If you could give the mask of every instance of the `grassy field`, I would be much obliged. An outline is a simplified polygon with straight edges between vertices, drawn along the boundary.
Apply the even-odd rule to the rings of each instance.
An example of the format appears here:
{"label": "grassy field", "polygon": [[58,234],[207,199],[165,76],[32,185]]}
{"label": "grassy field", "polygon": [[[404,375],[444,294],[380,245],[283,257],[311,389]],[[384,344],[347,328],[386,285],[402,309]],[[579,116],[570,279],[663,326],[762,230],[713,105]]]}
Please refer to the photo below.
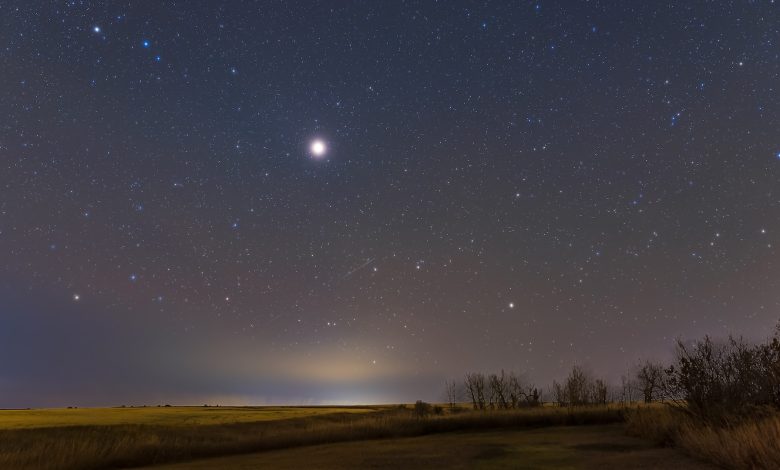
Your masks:
{"label": "grassy field", "polygon": [[140,424],[147,425],[178,426],[195,426],[254,422],[307,417],[336,413],[363,413],[376,411],[382,407],[132,407],[121,408],[36,409],[32,410],[0,410],[0,430],[50,427],[103,425],[103,426]]}
{"label": "grassy field", "polygon": [[623,425],[556,427],[516,430],[473,432],[456,432],[408,438],[339,443],[203,460],[153,468],[157,470],[203,470],[230,469],[245,470],[262,468],[285,469],[300,469],[303,462],[316,462],[317,469],[366,468],[381,469],[402,468],[411,470],[437,468],[460,469],[593,469],[616,468],[649,469],[708,469],[713,467],[691,459],[675,449],[654,447],[649,441],[626,436]]}
{"label": "grassy field", "polygon": [[[94,410],[52,410],[17,412],[6,412],[7,424],[0,423],[0,468],[39,469],[97,469],[151,465],[304,446],[360,440],[397,438],[460,431],[478,431],[566,425],[594,425],[623,422],[622,410],[616,408],[596,407],[578,409],[548,408],[493,412],[464,412],[417,419],[409,409],[396,407],[328,408],[157,408]],[[41,413],[56,419],[47,427]],[[24,416],[30,416],[26,425]]]}
{"label": "grassy field", "polygon": [[661,404],[640,407],[594,406],[577,408],[545,407],[495,411],[458,410],[419,418],[406,406],[329,407],[155,407],[91,409],[0,410],[0,469],[102,469],[170,465],[164,468],[299,468],[302,462],[316,461],[320,468],[361,467],[382,468],[588,468],[708,468],[703,464],[688,459],[684,454],[726,468],[780,468],[780,416],[769,412],[760,420],[744,420],[715,427],[698,422]]}

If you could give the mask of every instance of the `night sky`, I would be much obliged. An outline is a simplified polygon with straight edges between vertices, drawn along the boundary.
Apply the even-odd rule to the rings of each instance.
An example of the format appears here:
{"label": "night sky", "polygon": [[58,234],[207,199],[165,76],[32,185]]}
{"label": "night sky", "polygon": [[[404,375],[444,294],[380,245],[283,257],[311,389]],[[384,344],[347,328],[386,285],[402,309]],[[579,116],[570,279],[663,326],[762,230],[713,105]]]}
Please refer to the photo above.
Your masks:
{"label": "night sky", "polygon": [[73,1],[7,0],[0,3],[0,407],[180,403],[353,403],[441,399],[444,380],[472,371],[517,370],[542,387],[577,363],[614,382],[639,358],[670,358],[675,339],[734,333],[758,339],[769,336],[780,315],[780,8],[774,1],[241,1]]}

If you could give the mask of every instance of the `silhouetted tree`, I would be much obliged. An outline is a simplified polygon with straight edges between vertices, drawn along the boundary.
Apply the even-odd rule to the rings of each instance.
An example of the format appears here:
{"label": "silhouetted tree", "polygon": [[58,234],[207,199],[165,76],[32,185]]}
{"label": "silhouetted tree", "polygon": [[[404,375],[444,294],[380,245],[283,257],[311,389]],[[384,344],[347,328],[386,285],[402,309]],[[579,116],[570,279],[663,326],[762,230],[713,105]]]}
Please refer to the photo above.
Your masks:
{"label": "silhouetted tree", "polygon": [[728,418],[749,416],[763,407],[780,408],[780,338],[777,330],[774,337],[769,343],[750,345],[742,339],[730,337],[726,342],[716,343],[709,336],[689,346],[678,340],[676,362],[666,370],[666,393],[678,408],[704,420],[717,421]]}
{"label": "silhouetted tree", "polygon": [[551,387],[551,391],[553,398],[554,402],[559,406],[567,406],[565,387],[561,384],[554,380]]}
{"label": "silhouetted tree", "polygon": [[596,379],[594,383],[592,388],[593,392],[591,401],[593,404],[606,405],[607,403],[608,388],[606,383],[601,379]]}
{"label": "silhouetted tree", "polygon": [[649,403],[656,399],[662,398],[662,394],[664,377],[664,369],[662,364],[646,361],[638,366],[635,376],[637,384],[642,393],[643,398],[645,403]]}
{"label": "silhouetted tree", "polygon": [[415,416],[419,419],[427,417],[431,412],[433,408],[430,404],[425,402],[421,400],[417,400],[414,406],[413,412]]}
{"label": "silhouetted tree", "polygon": [[451,411],[454,410],[459,397],[458,396],[458,390],[457,385],[455,381],[449,381],[445,380],[445,391],[448,403]]}
{"label": "silhouetted tree", "polygon": [[622,375],[621,377],[620,401],[624,406],[630,404],[636,400],[636,393],[638,386],[635,380],[631,377],[636,374],[632,374],[631,376]]}
{"label": "silhouetted tree", "polygon": [[488,379],[489,387],[489,404],[491,408],[496,408],[505,409],[509,408],[509,380],[503,369],[500,374],[490,374]]}
{"label": "silhouetted tree", "polygon": [[473,408],[482,410],[486,408],[485,391],[485,387],[486,383],[484,374],[480,373],[470,373],[466,375],[465,384],[464,384],[469,398],[472,402]]}
{"label": "silhouetted tree", "polygon": [[570,406],[584,405],[589,403],[590,390],[589,389],[589,379],[583,369],[579,366],[575,365],[567,378],[564,386],[566,403]]}

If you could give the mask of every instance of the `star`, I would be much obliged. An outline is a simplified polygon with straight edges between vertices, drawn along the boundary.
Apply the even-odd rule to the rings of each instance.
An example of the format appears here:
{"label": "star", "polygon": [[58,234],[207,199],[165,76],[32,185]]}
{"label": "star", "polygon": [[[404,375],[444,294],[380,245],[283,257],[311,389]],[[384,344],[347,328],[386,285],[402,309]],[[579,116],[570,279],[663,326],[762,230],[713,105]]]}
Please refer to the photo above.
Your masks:
{"label": "star", "polygon": [[102,30],[101,27],[97,26],[94,26],[93,29],[94,32],[97,33],[101,33]]}
{"label": "star", "polygon": [[324,141],[320,139],[317,139],[311,142],[310,149],[311,156],[317,159],[323,158],[325,154],[327,149],[326,145]]}
{"label": "star", "polygon": [[80,299],[80,295],[78,294],[73,294],[73,300],[75,301],[79,301]]}

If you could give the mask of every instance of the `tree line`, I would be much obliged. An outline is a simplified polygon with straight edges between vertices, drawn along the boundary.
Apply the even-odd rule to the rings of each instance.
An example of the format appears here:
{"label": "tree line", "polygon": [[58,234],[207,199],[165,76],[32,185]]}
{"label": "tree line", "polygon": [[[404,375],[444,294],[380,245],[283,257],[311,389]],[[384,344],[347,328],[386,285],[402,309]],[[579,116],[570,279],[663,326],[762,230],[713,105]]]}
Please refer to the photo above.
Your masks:
{"label": "tree line", "polygon": [[780,324],[773,337],[765,342],[751,343],[741,338],[730,337],[724,341],[717,341],[708,336],[690,343],[677,340],[674,357],[670,364],[648,361],[639,363],[627,374],[623,376],[619,385],[609,386],[604,379],[595,377],[580,366],[573,366],[567,377],[560,382],[554,381],[545,394],[522,375],[514,372],[483,373],[475,372],[466,374],[462,381],[446,381],[445,386],[447,400],[451,409],[455,410],[458,403],[467,402],[476,410],[511,409],[540,406],[546,401],[559,406],[577,406],[604,405],[611,402],[625,404],[640,401],[647,403],[661,401],[695,417],[705,420],[721,420],[727,417],[748,416],[769,408],[780,409]]}

